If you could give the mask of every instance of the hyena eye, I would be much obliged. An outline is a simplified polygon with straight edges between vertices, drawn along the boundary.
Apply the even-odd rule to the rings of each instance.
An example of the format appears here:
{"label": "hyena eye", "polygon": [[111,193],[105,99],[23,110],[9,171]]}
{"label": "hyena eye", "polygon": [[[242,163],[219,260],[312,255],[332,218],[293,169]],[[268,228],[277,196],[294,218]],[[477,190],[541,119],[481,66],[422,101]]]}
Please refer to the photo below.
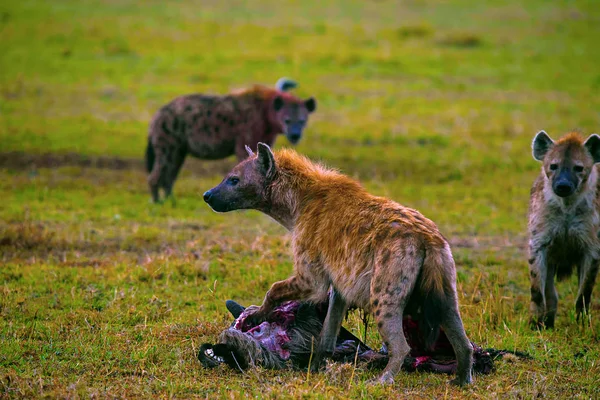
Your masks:
{"label": "hyena eye", "polygon": [[551,169],[549,170],[557,170],[558,168],[558,164],[551,164],[549,168]]}
{"label": "hyena eye", "polygon": [[235,177],[229,177],[227,180],[227,184],[234,186],[238,184],[239,182],[239,178]]}
{"label": "hyena eye", "polygon": [[585,167],[581,166],[577,165],[578,166],[574,166],[574,168],[573,168],[575,172],[583,172],[584,168]]}

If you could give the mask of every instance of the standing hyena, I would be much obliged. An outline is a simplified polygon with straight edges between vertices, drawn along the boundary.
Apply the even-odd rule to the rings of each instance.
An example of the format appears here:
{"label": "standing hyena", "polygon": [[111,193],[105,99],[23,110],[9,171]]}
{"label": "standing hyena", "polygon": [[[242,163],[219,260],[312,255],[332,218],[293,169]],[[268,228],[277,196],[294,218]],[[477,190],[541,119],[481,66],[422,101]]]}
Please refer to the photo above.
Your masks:
{"label": "standing hyena", "polygon": [[449,245],[434,223],[416,211],[386,199],[370,195],[354,180],[312,162],[291,150],[281,150],[274,154],[266,144],[258,143],[258,154],[237,165],[219,185],[204,194],[204,199],[217,213],[240,209],[257,209],[269,215],[291,231],[294,251],[294,275],[286,280],[273,284],[255,318],[265,315],[281,301],[301,299],[317,302],[325,300],[331,284],[334,289],[313,363],[317,369],[324,356],[332,353],[343,317],[350,305],[374,312],[378,329],[391,356],[379,382],[392,382],[409,350],[402,326],[404,312],[420,320],[429,343],[434,343],[440,326],[444,329],[455,351],[458,362],[458,376],[455,382],[462,385],[471,382],[472,346],[465,333],[458,307],[455,266]]}
{"label": "standing hyena", "polygon": [[598,235],[600,223],[599,215],[600,195],[597,163],[600,162],[600,136],[592,135],[584,142],[581,136],[576,133],[570,133],[559,140],[555,142],[542,130],[535,137],[532,145],[534,159],[543,162],[542,171],[532,186],[529,213],[529,259],[530,269],[532,326],[539,326],[553,327],[557,308],[558,296],[554,284],[555,275],[560,280],[570,276],[575,265],[578,273],[579,287],[576,303],[577,317],[588,310],[591,295],[598,269],[600,242]]}
{"label": "standing hyena", "polygon": [[275,89],[257,85],[251,88],[221,96],[196,94],[179,97],[163,107],[155,114],[150,125],[146,155],[146,164],[149,175],[148,182],[154,203],[159,201],[159,188],[164,188],[166,198],[171,194],[175,180],[187,154],[202,159],[211,160],[222,159],[235,154],[240,161],[247,157],[245,145],[256,146],[259,141],[272,145],[278,134],[284,133],[293,145],[300,140],[309,115],[316,109],[316,100],[312,97],[307,100],[302,100],[285,91],[296,87],[296,82],[283,78],[277,82]]}

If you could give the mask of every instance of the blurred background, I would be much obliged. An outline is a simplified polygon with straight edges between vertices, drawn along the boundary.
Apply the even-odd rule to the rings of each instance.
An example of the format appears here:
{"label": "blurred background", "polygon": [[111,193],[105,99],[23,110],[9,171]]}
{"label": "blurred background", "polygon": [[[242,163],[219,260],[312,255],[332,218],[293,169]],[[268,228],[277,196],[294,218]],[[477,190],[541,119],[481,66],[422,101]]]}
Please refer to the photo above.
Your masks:
{"label": "blurred background", "polygon": [[[166,2],[104,1],[17,2],[1,6],[2,55],[0,59],[2,94],[0,129],[4,166],[28,164],[21,158],[53,154],[60,165],[101,158],[110,166],[140,167],[149,120],[156,110],[178,95],[198,92],[219,94],[258,83],[273,85],[280,76],[290,76],[299,82],[299,96],[315,95],[320,105],[298,150],[373,183],[418,207],[444,208],[434,219],[453,225],[451,218],[472,218],[469,232],[516,230],[515,219],[523,220],[525,196],[537,166],[528,154],[531,137],[541,128],[556,136],[576,127],[590,134],[600,123],[597,91],[600,87],[597,46],[598,12],[594,2],[546,1],[509,2],[499,1],[468,2],[452,1],[236,2],[188,1]],[[196,196],[202,189],[180,179],[175,190],[183,200]],[[206,162],[201,168],[227,170]],[[188,160],[184,175],[195,169]]]}
{"label": "blurred background", "polygon": [[[259,303],[270,284],[291,274],[289,238],[282,227],[256,212],[213,214],[200,198],[202,193],[219,182],[236,160],[200,161],[188,157],[174,189],[177,204],[151,205],[143,159],[151,115],[176,96],[193,93],[222,94],[257,83],[271,86],[284,75],[300,83],[294,93],[303,98],[314,96],[319,104],[296,150],[359,179],[371,191],[417,209],[437,223],[453,245],[458,271],[463,316],[471,339],[493,346],[525,349],[542,358],[550,351],[567,360],[589,343],[598,343],[598,329],[580,333],[573,315],[575,279],[560,286],[561,300],[558,331],[537,336],[527,329],[529,289],[526,255],[526,224],[529,190],[540,166],[531,157],[530,144],[535,133],[544,128],[554,139],[574,128],[587,135],[600,130],[600,6],[596,0],[568,1],[457,0],[197,1],[62,0],[50,2],[23,0],[0,3],[0,234],[2,343],[0,369],[12,394],[33,395],[203,396],[224,390],[211,373],[202,372],[193,357],[196,345],[214,339],[230,321],[222,302],[233,297],[244,304]],[[558,396],[592,387],[592,359],[598,355],[598,347],[567,366],[558,361],[541,371],[520,365],[522,378],[510,387],[508,366],[499,381],[483,380],[501,393]],[[286,374],[281,387],[270,381],[259,389],[246,377],[234,377],[229,386],[264,395],[313,393],[313,386]],[[441,395],[445,378],[432,377],[429,398]],[[359,387],[353,395],[397,393]],[[403,384],[416,390],[424,379],[404,378]],[[350,329],[363,332],[359,317],[349,319]],[[282,135],[274,147],[291,146]],[[373,329],[367,340],[379,343]],[[562,379],[577,374],[574,382]],[[363,371],[359,383],[370,376]]]}

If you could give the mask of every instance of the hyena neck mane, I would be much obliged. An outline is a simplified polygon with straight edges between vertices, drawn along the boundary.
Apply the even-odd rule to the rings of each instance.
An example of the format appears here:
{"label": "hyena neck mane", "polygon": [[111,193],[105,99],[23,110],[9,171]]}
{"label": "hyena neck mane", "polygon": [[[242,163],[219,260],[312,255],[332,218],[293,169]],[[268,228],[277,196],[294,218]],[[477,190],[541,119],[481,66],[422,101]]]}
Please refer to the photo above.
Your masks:
{"label": "hyena neck mane", "polygon": [[313,207],[317,204],[326,202],[328,197],[339,197],[340,193],[347,198],[358,194],[365,195],[366,191],[358,182],[334,170],[312,161],[292,150],[284,149],[275,152],[276,174],[269,188],[269,207],[264,212],[272,217],[289,230],[292,231],[298,219],[309,204]]}

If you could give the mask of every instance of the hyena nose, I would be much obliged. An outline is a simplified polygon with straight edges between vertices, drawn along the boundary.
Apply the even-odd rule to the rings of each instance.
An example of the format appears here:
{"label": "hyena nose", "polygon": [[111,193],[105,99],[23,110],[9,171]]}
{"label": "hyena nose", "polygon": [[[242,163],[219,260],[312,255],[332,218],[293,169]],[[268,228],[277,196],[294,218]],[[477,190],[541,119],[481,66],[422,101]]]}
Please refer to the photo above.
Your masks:
{"label": "hyena nose", "polygon": [[212,196],[211,190],[206,191],[203,195],[203,198],[205,202],[209,202],[209,201]]}
{"label": "hyena nose", "polygon": [[558,196],[563,197],[569,196],[573,192],[573,188],[571,184],[566,182],[564,183],[558,183],[555,188],[555,192]]}
{"label": "hyena nose", "polygon": [[289,140],[294,144],[298,142],[300,140],[301,136],[300,134],[290,134],[289,136]]}

